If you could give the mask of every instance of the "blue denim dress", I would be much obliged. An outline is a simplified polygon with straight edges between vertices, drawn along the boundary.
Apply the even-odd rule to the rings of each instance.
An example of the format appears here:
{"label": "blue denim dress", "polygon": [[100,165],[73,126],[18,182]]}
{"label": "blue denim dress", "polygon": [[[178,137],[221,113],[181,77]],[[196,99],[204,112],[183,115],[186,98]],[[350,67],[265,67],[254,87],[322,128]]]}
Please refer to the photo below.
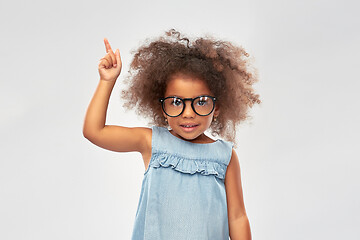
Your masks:
{"label": "blue denim dress", "polygon": [[221,140],[205,144],[192,143],[181,139],[171,134],[167,128],[152,126],[152,153],[149,165],[144,174],[141,191],[132,234],[132,240],[229,240],[229,232],[226,195],[224,182],[226,170],[231,158],[233,143]]}

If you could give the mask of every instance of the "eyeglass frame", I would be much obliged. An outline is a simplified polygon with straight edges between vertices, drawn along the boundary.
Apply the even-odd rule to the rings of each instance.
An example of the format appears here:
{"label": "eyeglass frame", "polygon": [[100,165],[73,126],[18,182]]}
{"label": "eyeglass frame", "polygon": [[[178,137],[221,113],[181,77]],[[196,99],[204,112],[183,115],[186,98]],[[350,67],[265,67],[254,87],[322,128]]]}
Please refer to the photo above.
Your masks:
{"label": "eyeglass frame", "polygon": [[[211,96],[207,95],[201,95],[194,98],[182,98],[175,96],[170,96],[163,98],[159,98],[159,102],[161,103],[162,109],[167,116],[172,117],[177,117],[181,115],[184,111],[186,106],[185,101],[191,101],[191,104],[190,104],[193,110],[197,115],[202,116],[207,116],[211,114],[214,110],[215,109],[216,97]],[[174,116],[170,115],[165,111],[164,106],[164,101],[169,98],[177,98],[181,100],[183,104],[183,108],[180,114]],[[212,109],[208,114],[204,115],[200,115],[200,114],[196,112],[194,105],[194,100],[202,97],[207,97],[213,100],[213,105]]]}

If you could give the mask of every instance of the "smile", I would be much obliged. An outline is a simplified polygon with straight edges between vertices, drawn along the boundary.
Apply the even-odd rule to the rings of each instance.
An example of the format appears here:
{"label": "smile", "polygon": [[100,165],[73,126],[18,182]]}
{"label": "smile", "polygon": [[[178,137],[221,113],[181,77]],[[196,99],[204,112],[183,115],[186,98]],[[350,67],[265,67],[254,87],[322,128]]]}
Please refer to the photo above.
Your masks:
{"label": "smile", "polygon": [[198,125],[196,124],[188,124],[184,125],[180,125],[183,130],[187,132],[189,132],[195,129]]}
{"label": "smile", "polygon": [[187,127],[188,128],[198,126],[196,125],[180,125],[183,127]]}

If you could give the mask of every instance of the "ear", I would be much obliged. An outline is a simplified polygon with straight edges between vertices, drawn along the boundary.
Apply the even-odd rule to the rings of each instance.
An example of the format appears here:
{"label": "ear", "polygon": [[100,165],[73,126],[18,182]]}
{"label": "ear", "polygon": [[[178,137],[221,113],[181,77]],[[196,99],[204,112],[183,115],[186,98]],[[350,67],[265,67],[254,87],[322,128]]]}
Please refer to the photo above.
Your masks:
{"label": "ear", "polygon": [[162,109],[162,114],[164,118],[167,118],[167,116],[163,110]]}
{"label": "ear", "polygon": [[161,107],[160,107],[162,115],[165,117],[166,114],[165,113]]}
{"label": "ear", "polygon": [[219,115],[220,111],[219,107],[217,107],[219,106],[215,104],[214,113],[214,117],[217,117]]}

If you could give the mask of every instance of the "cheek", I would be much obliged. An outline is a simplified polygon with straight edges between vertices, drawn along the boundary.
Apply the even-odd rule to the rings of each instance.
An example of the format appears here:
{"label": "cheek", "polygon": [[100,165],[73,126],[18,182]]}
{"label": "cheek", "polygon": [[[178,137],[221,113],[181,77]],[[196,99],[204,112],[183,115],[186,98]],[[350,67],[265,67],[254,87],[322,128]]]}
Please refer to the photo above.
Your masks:
{"label": "cheek", "polygon": [[207,121],[209,125],[212,123],[212,119],[214,118],[211,117],[207,119],[209,120]]}
{"label": "cheek", "polygon": [[210,116],[208,116],[201,119],[200,121],[203,125],[204,127],[206,126],[207,128],[210,127],[210,126],[212,122],[212,115]]}
{"label": "cheek", "polygon": [[176,124],[177,123],[177,119],[172,117],[167,117],[168,121],[168,124],[171,125]]}

